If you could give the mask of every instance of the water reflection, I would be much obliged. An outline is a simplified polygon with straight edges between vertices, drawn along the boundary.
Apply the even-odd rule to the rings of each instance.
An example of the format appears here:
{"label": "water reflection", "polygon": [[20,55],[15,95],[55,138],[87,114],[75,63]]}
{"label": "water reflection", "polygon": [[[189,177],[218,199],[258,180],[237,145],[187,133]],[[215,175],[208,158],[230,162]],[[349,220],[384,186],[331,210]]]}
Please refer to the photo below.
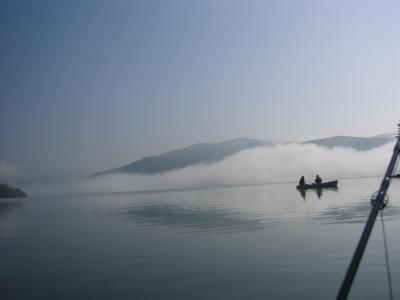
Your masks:
{"label": "water reflection", "polygon": [[266,226],[265,220],[257,219],[251,216],[231,210],[220,208],[211,208],[207,209],[201,208],[186,208],[176,205],[161,205],[156,204],[149,205],[120,208],[117,213],[128,219],[147,227],[152,227],[155,225],[165,225],[178,228],[187,231],[197,231],[201,232],[206,231],[230,232],[249,231],[261,229]]}
{"label": "water reflection", "polygon": [[322,194],[322,189],[316,189],[316,192],[319,199],[321,198]]}
{"label": "water reflection", "polygon": [[307,189],[302,189],[298,190],[300,194],[300,195],[305,201],[307,193],[308,192],[316,193],[316,194],[319,200],[321,198],[325,190],[326,191],[333,191],[337,192],[338,191],[338,187],[334,187],[332,188],[325,188],[323,189],[319,188],[315,189],[311,189],[305,190]]}
{"label": "water reflection", "polygon": [[305,201],[306,198],[306,191],[302,189],[301,189],[299,190],[298,190],[301,196]]}
{"label": "water reflection", "polygon": [[[322,211],[318,214],[314,216],[314,219],[323,224],[344,224],[342,223],[350,224],[365,223],[367,219],[371,209],[370,201],[366,198],[365,201],[361,203],[357,203],[353,205],[349,206],[341,207],[333,207],[328,210]],[[384,218],[386,220],[391,220],[400,215],[400,208],[395,206],[389,206],[383,210]]]}
{"label": "water reflection", "polygon": [[14,200],[10,200],[0,200],[0,238],[8,238],[14,236],[19,222],[19,210],[21,206],[21,202]]}

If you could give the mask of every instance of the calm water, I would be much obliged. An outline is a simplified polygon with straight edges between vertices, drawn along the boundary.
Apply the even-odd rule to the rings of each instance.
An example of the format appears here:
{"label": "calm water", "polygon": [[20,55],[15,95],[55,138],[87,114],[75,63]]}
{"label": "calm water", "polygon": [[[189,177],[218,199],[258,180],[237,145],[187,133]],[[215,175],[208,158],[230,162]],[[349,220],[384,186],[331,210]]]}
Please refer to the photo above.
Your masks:
{"label": "calm water", "polygon": [[[325,190],[319,199],[315,191],[307,191],[304,199],[292,185],[287,184],[157,193],[132,193],[105,195],[48,197],[34,197],[21,200],[0,200],[0,299],[334,299],[348,265],[370,209],[369,197],[379,186],[380,178],[342,180],[338,190]],[[359,273],[351,293],[351,299],[386,299],[388,294],[381,223],[378,219]],[[400,180],[393,180],[389,193],[391,200],[384,213],[390,256],[395,297],[400,297],[400,286],[396,284],[400,279],[400,196]]]}

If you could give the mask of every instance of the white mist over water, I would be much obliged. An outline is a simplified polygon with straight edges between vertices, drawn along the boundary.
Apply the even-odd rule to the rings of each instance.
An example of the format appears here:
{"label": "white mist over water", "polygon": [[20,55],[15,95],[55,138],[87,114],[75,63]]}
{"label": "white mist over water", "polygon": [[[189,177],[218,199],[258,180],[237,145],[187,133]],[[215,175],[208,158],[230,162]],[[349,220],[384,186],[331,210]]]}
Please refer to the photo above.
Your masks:
{"label": "white mist over water", "polygon": [[17,177],[18,173],[18,169],[16,166],[9,162],[4,160],[0,160],[0,180],[6,180],[8,179]]}
{"label": "white mist over water", "polygon": [[164,189],[176,189],[254,184],[280,182],[297,181],[303,174],[308,182],[313,181],[317,173],[325,180],[380,175],[385,171],[393,150],[393,144],[388,144],[384,146],[367,151],[358,151],[348,148],[337,147],[330,149],[310,144],[297,144],[293,143],[245,150],[216,163],[205,165],[197,165],[163,173],[150,175],[140,174],[114,174],[88,178],[82,181],[71,182],[61,185],[41,185],[37,184],[23,187],[30,195],[39,194],[96,193],[130,191],[138,191]]}

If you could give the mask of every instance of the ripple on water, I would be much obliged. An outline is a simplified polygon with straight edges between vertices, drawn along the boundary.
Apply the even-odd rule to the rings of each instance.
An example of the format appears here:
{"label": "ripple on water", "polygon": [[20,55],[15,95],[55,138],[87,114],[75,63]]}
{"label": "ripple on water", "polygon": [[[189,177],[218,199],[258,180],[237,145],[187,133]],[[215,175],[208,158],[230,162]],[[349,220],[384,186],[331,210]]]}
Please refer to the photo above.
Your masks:
{"label": "ripple on water", "polygon": [[110,213],[121,217],[127,220],[133,221],[142,226],[151,228],[157,225],[163,225],[182,230],[186,232],[230,232],[251,231],[263,229],[272,223],[273,219],[259,218],[254,215],[247,214],[229,209],[219,208],[190,208],[177,205],[167,204],[149,204],[141,206],[134,206],[112,209]]}

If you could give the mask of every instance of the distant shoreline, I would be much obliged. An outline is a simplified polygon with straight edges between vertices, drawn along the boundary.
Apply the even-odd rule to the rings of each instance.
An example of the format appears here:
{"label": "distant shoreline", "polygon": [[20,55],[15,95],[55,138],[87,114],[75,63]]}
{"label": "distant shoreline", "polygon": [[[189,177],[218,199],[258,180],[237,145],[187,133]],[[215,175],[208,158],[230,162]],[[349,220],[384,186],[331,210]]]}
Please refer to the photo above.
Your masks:
{"label": "distant shoreline", "polygon": [[[244,187],[261,186],[271,185],[288,184],[296,184],[299,182],[296,180],[291,180],[289,181],[266,182],[260,183],[250,183],[230,185],[202,186],[197,187],[179,188],[151,189],[153,190],[130,190],[124,191],[102,192],[74,193],[66,194],[33,195],[32,197],[52,197],[75,196],[82,196],[105,195],[128,194],[149,194],[177,192],[192,191],[204,190],[223,189],[227,189]],[[384,176],[382,175],[371,175],[369,176],[361,176],[351,177],[335,178],[340,181],[344,180],[363,179],[372,178],[376,178]],[[328,181],[331,179],[327,179],[324,181]]]}
{"label": "distant shoreline", "polygon": [[0,182],[0,198],[18,198],[25,197],[27,196],[25,192],[18,188],[13,188],[9,186],[6,184],[1,184]]}

